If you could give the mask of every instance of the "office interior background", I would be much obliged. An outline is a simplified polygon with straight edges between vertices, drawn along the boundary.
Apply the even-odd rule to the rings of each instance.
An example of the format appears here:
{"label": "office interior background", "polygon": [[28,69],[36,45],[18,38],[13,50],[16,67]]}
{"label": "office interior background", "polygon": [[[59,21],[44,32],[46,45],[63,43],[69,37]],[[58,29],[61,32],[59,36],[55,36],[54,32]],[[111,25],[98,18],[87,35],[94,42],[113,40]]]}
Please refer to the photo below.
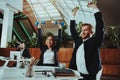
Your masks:
{"label": "office interior background", "polygon": [[[43,29],[42,27],[44,35],[47,32],[52,32],[57,38],[57,31],[58,27],[57,24],[58,22],[62,24],[63,26],[63,38],[62,47],[72,47],[73,45],[73,43],[69,29],[69,23],[72,16],[72,11],[77,5],[79,8],[79,10],[76,17],[78,34],[80,32],[80,28],[79,25],[85,22],[91,23],[94,27],[95,26],[95,22],[93,14],[94,9],[87,7],[87,3],[91,1],[91,0],[47,0],[0,0],[0,46],[1,48],[12,47],[16,47],[17,43],[17,42],[25,40],[27,43],[28,47],[37,47],[37,28],[35,24],[37,22],[44,24]],[[112,0],[108,0],[102,1],[104,0],[98,0],[98,7],[102,13],[103,14],[103,18],[105,25],[105,30],[106,38],[105,43],[103,47],[115,48],[119,48],[120,46],[120,38],[119,40],[120,34],[119,30],[120,18],[119,1],[117,0],[116,1]],[[111,40],[111,44],[110,42]]]}
{"label": "office interior background", "polygon": [[[19,42],[22,41],[26,41],[27,47],[30,48],[36,48],[38,47],[37,42],[37,29],[36,22],[43,24],[43,33],[46,34],[46,32],[52,32],[55,36],[57,39],[57,32],[58,28],[57,24],[60,23],[62,24],[63,34],[62,32],[63,40],[63,41],[61,45],[62,48],[67,48],[69,49],[65,50],[66,49],[61,50],[60,60],[68,64],[69,62],[70,61],[66,59],[69,57],[69,52],[71,55],[72,50],[70,48],[73,48],[73,43],[74,43],[71,36],[69,28],[70,26],[70,20],[72,16],[72,11],[77,5],[79,8],[79,10],[76,16],[76,30],[77,28],[79,34],[80,30],[80,25],[85,22],[91,23],[94,27],[95,26],[95,22],[93,13],[94,9],[87,7],[88,2],[93,1],[91,0],[0,0],[0,55],[4,55],[9,52],[3,50],[7,48],[10,50],[9,48],[16,48]],[[120,0],[97,0],[98,9],[99,8],[103,15],[103,19],[105,24],[105,38],[104,43],[102,47],[101,53],[102,63],[104,68],[103,71],[104,76],[105,74],[104,80],[120,80],[120,70],[120,21],[120,11],[119,6]],[[38,49],[34,50],[31,50],[31,52],[36,53],[37,50],[38,52]],[[7,53],[2,53],[5,52]]]}

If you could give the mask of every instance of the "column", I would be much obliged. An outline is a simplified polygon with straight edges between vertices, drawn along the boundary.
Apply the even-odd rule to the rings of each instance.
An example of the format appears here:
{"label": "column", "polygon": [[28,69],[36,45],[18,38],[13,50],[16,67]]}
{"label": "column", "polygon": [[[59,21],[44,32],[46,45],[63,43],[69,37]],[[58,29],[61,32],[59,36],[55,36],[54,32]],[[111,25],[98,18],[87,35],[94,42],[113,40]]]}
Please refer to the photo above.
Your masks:
{"label": "column", "polygon": [[7,42],[11,41],[12,37],[12,32],[13,24],[13,20],[14,12],[8,8],[4,8],[4,13],[3,22],[2,29],[1,42],[1,48],[6,48],[7,46]]}

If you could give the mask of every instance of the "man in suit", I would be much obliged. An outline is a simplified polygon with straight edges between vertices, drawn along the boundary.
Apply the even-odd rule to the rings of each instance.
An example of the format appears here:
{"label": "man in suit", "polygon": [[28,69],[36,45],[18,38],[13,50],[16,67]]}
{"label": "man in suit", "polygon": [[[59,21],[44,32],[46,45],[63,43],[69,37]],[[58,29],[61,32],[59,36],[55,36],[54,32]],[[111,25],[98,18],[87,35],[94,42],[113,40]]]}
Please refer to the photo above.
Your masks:
{"label": "man in suit", "polygon": [[29,49],[26,48],[25,42],[20,42],[19,47],[16,51],[20,51],[21,55],[22,60],[23,59],[26,58],[30,58],[31,57],[30,54]]}
{"label": "man in suit", "polygon": [[[103,38],[104,34],[103,28],[104,24],[103,23],[101,11],[100,13],[98,9],[96,9],[95,14],[94,14],[96,22],[96,25],[95,34],[92,29],[92,25],[88,23],[84,23],[81,28],[81,35],[79,38],[79,34],[78,36],[75,26],[75,20],[71,20],[70,24],[70,28],[71,34],[74,40],[75,44],[73,53],[70,63],[69,68],[77,70],[80,72],[81,76],[83,76],[83,80],[100,80],[100,78],[102,71],[102,66],[100,56],[100,49],[103,42]],[[73,12],[73,16],[75,16],[78,9],[76,7]],[[92,4],[88,5],[88,6],[92,7],[97,8],[96,5],[97,4]]]}

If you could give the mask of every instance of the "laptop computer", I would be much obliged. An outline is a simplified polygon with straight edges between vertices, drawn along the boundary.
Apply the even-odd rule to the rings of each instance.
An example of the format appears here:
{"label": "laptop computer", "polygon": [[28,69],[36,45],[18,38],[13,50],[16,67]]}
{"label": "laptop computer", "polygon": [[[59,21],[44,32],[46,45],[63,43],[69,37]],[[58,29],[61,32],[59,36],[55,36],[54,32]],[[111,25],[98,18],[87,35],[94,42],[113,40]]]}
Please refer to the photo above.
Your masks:
{"label": "laptop computer", "polygon": [[13,60],[19,60],[20,58],[20,51],[10,51],[10,58]]}

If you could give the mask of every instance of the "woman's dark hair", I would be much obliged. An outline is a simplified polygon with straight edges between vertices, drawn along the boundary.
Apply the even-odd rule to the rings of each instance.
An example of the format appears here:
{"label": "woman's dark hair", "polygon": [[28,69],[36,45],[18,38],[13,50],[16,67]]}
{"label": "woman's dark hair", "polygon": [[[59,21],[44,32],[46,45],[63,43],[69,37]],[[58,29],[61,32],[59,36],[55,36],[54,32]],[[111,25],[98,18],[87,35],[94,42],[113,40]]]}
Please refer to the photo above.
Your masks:
{"label": "woman's dark hair", "polygon": [[55,45],[55,39],[53,33],[50,32],[46,33],[45,38],[45,42],[48,37],[52,37],[53,41],[53,46],[52,47],[56,46]]}

